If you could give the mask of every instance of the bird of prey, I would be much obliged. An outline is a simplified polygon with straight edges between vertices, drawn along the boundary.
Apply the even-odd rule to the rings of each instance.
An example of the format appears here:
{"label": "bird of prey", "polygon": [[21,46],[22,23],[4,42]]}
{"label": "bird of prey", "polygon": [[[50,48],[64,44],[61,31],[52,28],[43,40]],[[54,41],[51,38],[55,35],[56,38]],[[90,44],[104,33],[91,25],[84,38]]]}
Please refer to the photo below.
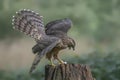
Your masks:
{"label": "bird of prey", "polygon": [[58,56],[59,51],[63,49],[69,48],[70,49],[72,48],[74,51],[75,47],[75,41],[71,38],[68,36],[67,35],[68,30],[71,28],[72,22],[70,19],[66,18],[53,21],[52,21],[48,23],[44,26],[42,18],[44,17],[40,16],[37,12],[36,14],[35,12],[28,9],[22,9],[24,10],[19,10],[13,17],[12,21],[13,27],[13,29],[15,29],[26,34],[27,35],[35,39],[36,43],[37,44],[33,46],[32,50],[35,55],[36,53],[36,55],[30,70],[30,73],[35,69],[37,65],[40,61],[43,56],[47,56],[46,57],[49,61],[50,59],[51,65],[54,65],[53,61],[52,63],[52,58],[58,60],[58,62],[62,64],[65,63],[65,62],[61,60]]}

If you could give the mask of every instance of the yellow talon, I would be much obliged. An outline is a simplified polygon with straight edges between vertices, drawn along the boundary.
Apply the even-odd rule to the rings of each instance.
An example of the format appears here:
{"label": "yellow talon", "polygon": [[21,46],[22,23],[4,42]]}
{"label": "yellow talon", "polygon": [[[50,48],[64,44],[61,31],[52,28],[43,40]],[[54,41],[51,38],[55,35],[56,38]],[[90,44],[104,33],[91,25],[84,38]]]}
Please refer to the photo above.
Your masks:
{"label": "yellow talon", "polygon": [[57,59],[59,62],[59,64],[66,64],[68,62],[65,62],[62,60],[58,58]]}

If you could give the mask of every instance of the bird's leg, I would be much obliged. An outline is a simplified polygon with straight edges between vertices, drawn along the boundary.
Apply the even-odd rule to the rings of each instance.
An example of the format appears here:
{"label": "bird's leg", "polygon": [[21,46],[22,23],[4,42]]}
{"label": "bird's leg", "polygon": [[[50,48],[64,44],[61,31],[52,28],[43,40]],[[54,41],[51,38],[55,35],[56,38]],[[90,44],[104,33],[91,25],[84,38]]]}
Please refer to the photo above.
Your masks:
{"label": "bird's leg", "polygon": [[52,54],[48,53],[47,52],[46,57],[50,62],[51,65],[54,66],[55,66],[55,65],[52,60]]}
{"label": "bird's leg", "polygon": [[68,62],[65,62],[61,59],[59,58],[57,54],[54,54],[54,58],[58,60],[60,64],[66,64]]}
{"label": "bird's leg", "polygon": [[50,62],[52,66],[57,66],[53,63],[52,59],[53,58],[50,58]]}
{"label": "bird's leg", "polygon": [[60,64],[64,64],[64,61],[57,57],[56,59],[58,60]]}

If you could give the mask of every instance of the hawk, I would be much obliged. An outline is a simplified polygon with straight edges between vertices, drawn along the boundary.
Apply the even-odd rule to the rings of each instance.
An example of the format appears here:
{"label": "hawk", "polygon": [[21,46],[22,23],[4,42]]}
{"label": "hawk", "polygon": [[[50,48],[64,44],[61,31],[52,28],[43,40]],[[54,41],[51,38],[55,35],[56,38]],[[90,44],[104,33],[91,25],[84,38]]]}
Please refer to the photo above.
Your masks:
{"label": "hawk", "polygon": [[58,56],[59,51],[63,49],[69,48],[70,49],[72,48],[74,51],[75,47],[75,41],[71,38],[68,36],[67,35],[68,30],[71,28],[72,22],[70,19],[66,18],[53,21],[50,22],[45,25],[47,26],[44,26],[42,18],[44,17],[40,16],[37,12],[36,14],[35,12],[28,9],[24,9],[22,10],[21,10],[17,12],[16,13],[13,17],[12,21],[13,27],[13,29],[19,30],[19,31],[24,33],[29,36],[35,39],[36,43],[33,47],[32,50],[35,55],[36,53],[36,55],[30,70],[30,73],[35,69],[37,65],[40,61],[43,56],[47,56],[46,57],[49,61],[50,59],[51,65],[54,65],[53,61],[52,63],[53,58],[57,60],[58,60],[58,62],[62,64],[65,63],[65,62],[61,60]]}

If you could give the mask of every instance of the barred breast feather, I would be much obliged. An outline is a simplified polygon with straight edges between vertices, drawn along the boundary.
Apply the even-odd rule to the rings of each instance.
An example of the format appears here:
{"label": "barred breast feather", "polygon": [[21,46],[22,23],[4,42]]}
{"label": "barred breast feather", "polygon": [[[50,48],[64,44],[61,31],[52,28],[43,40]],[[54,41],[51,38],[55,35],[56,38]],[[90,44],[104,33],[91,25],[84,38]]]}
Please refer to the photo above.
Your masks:
{"label": "barred breast feather", "polygon": [[14,15],[12,20],[13,28],[20,31],[21,32],[26,33],[24,34],[28,35],[33,38],[37,40],[40,40],[42,36],[46,35],[45,34],[45,31],[42,19],[42,15],[41,17],[39,14],[32,11],[30,10],[25,9],[21,10],[17,12],[16,13],[15,17]]}

